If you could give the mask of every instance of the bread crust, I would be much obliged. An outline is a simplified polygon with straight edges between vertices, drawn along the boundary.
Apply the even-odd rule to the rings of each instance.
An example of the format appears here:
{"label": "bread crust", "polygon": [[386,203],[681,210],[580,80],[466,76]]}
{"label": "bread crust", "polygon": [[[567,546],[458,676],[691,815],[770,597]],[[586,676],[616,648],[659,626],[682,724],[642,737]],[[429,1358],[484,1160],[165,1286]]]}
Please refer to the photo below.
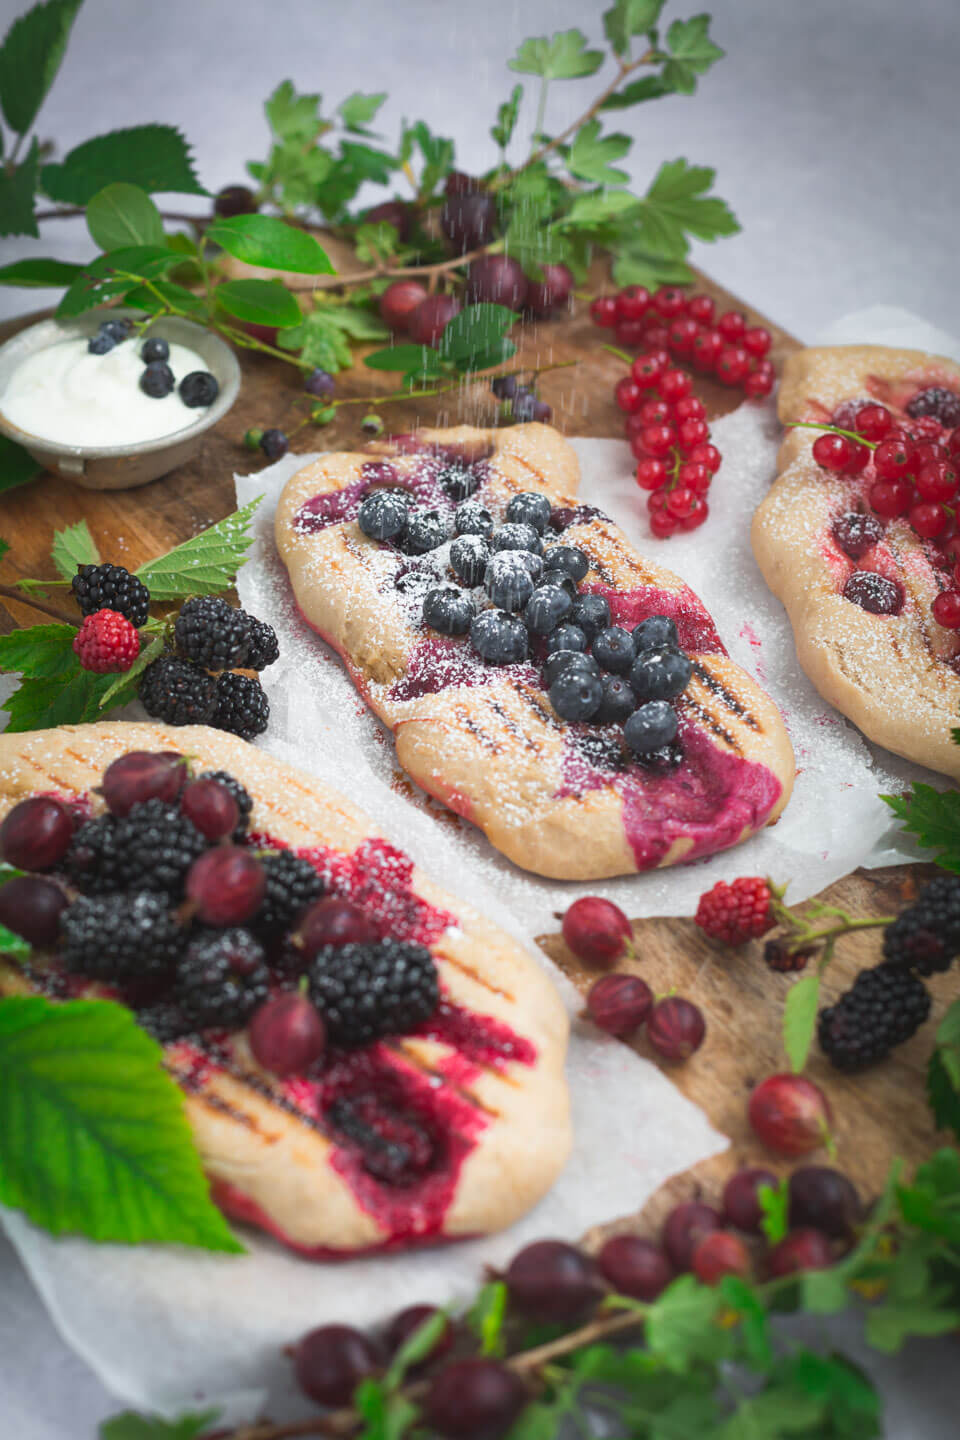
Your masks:
{"label": "bread crust", "polygon": [[[401,1233],[364,1205],[337,1165],[337,1145],[283,1101],[274,1078],[259,1069],[242,1034],[235,1043],[231,1067],[198,1074],[194,1054],[177,1042],[165,1047],[165,1065],[185,1090],[186,1109],[205,1169],[225,1209],[263,1225],[294,1248],[323,1257],[486,1233],[511,1225],[546,1193],[565,1164],[571,1143],[567,1087],[563,1071],[569,1021],[556,991],[540,968],[509,936],[414,869],[411,888],[423,901],[454,915],[458,924],[430,944],[446,998],[476,1015],[500,1021],[535,1047],[534,1062],[471,1063],[469,1072],[452,1067],[450,1080],[441,1073],[457,1053],[439,1041],[409,1037],[387,1042],[392,1062],[421,1077],[426,1071],[441,1098],[455,1090],[458,1104],[468,1106],[473,1143],[457,1174],[455,1189],[438,1223],[418,1214],[411,1199],[409,1222]],[[114,758],[132,749],[173,750],[194,757],[197,769],[223,769],[239,779],[253,797],[252,828],[295,847],[326,846],[349,853],[378,833],[368,819],[343,796],[238,739],[211,728],[106,722],[0,737],[0,819],[18,800],[38,791],[85,795]],[[0,967],[0,994],[31,988],[21,970]]]}
{"label": "bread crust", "polygon": [[[568,729],[557,719],[536,675],[506,668],[476,684],[453,678],[435,693],[402,695],[429,632],[397,599],[391,586],[403,557],[365,537],[353,518],[311,532],[298,527],[298,512],[318,495],[359,485],[366,454],[325,455],[295,474],[284,488],[276,512],[275,537],[304,620],[337,650],[363,697],[394,734],[398,761],[421,787],[482,829],[493,844],[520,867],[557,879],[597,879],[675,863],[738,843],[779,816],[793,788],[794,758],[779,712],[770,698],[717,646],[692,656],[700,668],[678,705],[684,724],[698,730],[720,754],[749,762],[716,801],[716,843],[711,843],[704,824],[687,834],[676,804],[663,798],[665,787],[644,786],[630,767],[636,805],[652,835],[639,843],[627,820],[623,781],[593,777],[581,786],[570,783]],[[502,509],[514,493],[539,490],[555,505],[576,508],[577,460],[571,448],[550,426],[528,425],[499,430],[420,431],[422,446],[468,446],[489,456],[491,475],[480,494],[484,504]],[[706,609],[674,573],[639,556],[607,518],[593,514],[565,529],[561,541],[584,548],[593,562],[587,579],[613,598],[652,588],[684,606],[712,631]],[[746,797],[757,776],[751,765],[769,771],[770,781],[763,803]],[[398,467],[417,462],[386,442],[377,451]],[[731,828],[726,812],[732,805],[744,822]]]}
{"label": "bread crust", "polygon": [[[831,538],[830,527],[839,513],[867,504],[865,495],[875,477],[872,465],[856,480],[827,473],[812,458],[816,430],[789,429],[778,455],[778,477],[753,517],[752,542],[755,557],[767,583],[786,608],[793,628],[799,662],[821,695],[871,739],[899,755],[960,779],[960,751],[950,737],[960,711],[960,678],[951,665],[960,649],[955,633],[937,625],[930,604],[949,583],[949,574],[930,563],[930,551],[903,518],[887,524],[883,541],[856,562],[845,555]],[[862,397],[875,399],[899,412],[916,390],[939,384],[960,392],[960,366],[920,351],[873,346],[847,346],[804,349],[787,357],[777,409],[782,421],[827,422],[841,402]],[[873,569],[904,586],[905,604],[898,615],[875,615],[844,599],[841,591],[848,575],[856,568]]]}

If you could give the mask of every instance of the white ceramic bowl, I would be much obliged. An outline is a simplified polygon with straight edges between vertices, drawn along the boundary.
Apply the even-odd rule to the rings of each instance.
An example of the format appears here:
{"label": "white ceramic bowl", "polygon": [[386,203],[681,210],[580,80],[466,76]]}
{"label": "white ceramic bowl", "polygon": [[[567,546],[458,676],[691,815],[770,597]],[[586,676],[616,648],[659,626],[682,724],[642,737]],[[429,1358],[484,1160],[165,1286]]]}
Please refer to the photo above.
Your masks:
{"label": "white ceramic bowl", "polygon": [[142,312],[112,307],[108,312],[100,308],[72,321],[44,320],[26,328],[0,346],[0,431],[25,448],[44,469],[60,474],[88,489],[113,490],[137,487],[158,478],[190,460],[199,448],[203,435],[227,413],[236,400],[242,375],[233,351],[217,334],[180,317],[163,317],[150,332],[196,351],[219,384],[219,394],[214,403],[183,429],[164,436],[132,444],[108,446],[71,446],[27,432],[3,416],[3,392],[16,367],[28,356],[63,340],[93,335],[104,318],[142,318]]}

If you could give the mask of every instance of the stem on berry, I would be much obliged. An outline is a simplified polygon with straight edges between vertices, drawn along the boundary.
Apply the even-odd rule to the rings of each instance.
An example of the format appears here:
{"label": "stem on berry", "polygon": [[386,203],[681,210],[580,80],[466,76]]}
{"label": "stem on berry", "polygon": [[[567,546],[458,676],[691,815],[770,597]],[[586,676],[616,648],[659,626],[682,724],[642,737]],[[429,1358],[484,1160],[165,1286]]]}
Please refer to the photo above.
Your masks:
{"label": "stem on berry", "polygon": [[15,587],[0,585],[0,598],[7,600],[13,600],[48,616],[59,624],[66,624],[77,629],[77,620],[75,616],[68,615],[45,603],[23,593]]}
{"label": "stem on berry", "polygon": [[625,351],[609,344],[603,344],[600,348],[608,352],[631,366],[634,357]]}
{"label": "stem on berry", "polygon": [[815,429],[822,432],[836,434],[850,439],[871,450],[875,450],[880,442],[871,441],[856,432],[829,424],[821,424],[814,422],[787,421],[784,428],[806,428]]}

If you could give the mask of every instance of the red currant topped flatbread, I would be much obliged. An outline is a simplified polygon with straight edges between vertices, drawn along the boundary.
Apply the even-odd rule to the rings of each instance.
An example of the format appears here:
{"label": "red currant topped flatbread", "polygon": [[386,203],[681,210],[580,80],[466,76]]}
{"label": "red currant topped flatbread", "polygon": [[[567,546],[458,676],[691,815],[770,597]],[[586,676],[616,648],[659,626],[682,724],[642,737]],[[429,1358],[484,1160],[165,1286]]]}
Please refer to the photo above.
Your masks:
{"label": "red currant topped flatbread", "polygon": [[549,1190],[570,1152],[568,1100],[563,1070],[568,1024],[564,1007],[543,972],[508,936],[434,885],[345,798],[233,737],[204,727],[102,723],[0,737],[0,856],[29,873],[0,887],[2,922],[32,942],[30,963],[0,962],[0,994],[37,992],[53,998],[102,997],[125,1003],[163,1046],[164,1064],[185,1092],[187,1114],[216,1199],[231,1217],[261,1227],[298,1252],[314,1258],[393,1249],[493,1231],[513,1223]]}
{"label": "red currant topped flatbread", "polygon": [[838,435],[807,428],[790,428],[779,453],[779,476],[753,518],[753,549],[766,581],[785,606],[793,626],[800,663],[822,695],[871,738],[899,755],[960,778],[960,751],[950,736],[960,717],[960,586],[955,571],[960,552],[955,519],[960,473],[960,366],[923,352],[865,346],[806,349],[788,357],[777,401],[781,420],[833,426],[850,433]]}
{"label": "red currant topped flatbread", "polygon": [[534,424],[496,430],[424,431],[383,443],[376,454],[326,454],[289,479],[278,506],[274,534],[304,620],[338,651],[360,692],[394,734],[399,762],[424,789],[479,826],[497,849],[526,870],[561,879],[592,879],[667,866],[736,845],[778,817],[789,797],[795,770],[792,751],[775,703],[728,656],[707,610],[677,575],[637,554],[607,515],[576,500],[577,462],[571,447],[550,427]]}

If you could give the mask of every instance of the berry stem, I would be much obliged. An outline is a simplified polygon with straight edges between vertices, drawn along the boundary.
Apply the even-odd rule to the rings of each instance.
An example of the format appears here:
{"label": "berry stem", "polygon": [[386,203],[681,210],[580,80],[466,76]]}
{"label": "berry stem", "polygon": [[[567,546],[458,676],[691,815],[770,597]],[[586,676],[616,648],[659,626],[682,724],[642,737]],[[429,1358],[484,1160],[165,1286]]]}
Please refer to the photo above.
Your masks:
{"label": "berry stem", "polygon": [[625,351],[609,344],[603,344],[600,348],[610,353],[630,366],[633,361],[634,357]]}
{"label": "berry stem", "polygon": [[473,260],[502,250],[505,242],[501,239],[459,256],[425,266],[375,266],[348,276],[339,275],[312,277],[309,281],[287,283],[286,288],[292,291],[310,291],[328,289],[345,289],[383,278],[402,278],[409,277],[431,280],[470,264]]}
{"label": "berry stem", "polygon": [[[777,922],[786,928],[789,934],[779,942],[789,954],[823,944],[827,948],[821,960],[821,967],[829,961],[837,938],[856,931],[890,925],[897,916],[865,917],[854,918],[838,907],[824,905],[812,902],[806,914],[796,915],[783,904],[786,886],[778,886],[768,878],[771,911]],[[835,923],[817,929],[816,922],[827,915],[835,917]]]}
{"label": "berry stem", "polygon": [[59,624],[67,624],[77,629],[77,622],[75,617],[68,615],[45,603],[26,594],[12,586],[0,585],[0,598],[16,601],[50,617]]}
{"label": "berry stem", "polygon": [[871,450],[875,450],[880,442],[868,440],[856,432],[829,424],[822,424],[814,422],[787,421],[784,428],[808,428],[845,437]]}

